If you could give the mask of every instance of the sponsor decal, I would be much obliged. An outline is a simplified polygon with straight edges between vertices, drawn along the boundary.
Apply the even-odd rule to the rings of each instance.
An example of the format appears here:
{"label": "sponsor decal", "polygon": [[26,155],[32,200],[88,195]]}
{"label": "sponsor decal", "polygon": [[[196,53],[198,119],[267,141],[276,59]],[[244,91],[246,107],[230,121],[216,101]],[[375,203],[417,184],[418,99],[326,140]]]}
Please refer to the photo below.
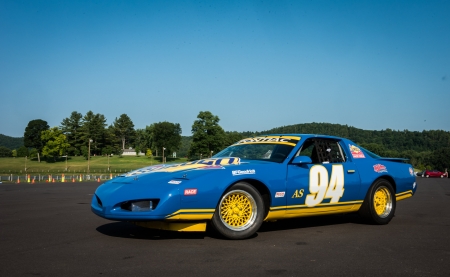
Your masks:
{"label": "sponsor decal", "polygon": [[384,172],[388,172],[385,166],[381,164],[377,164],[373,166],[375,172],[380,173]]}
{"label": "sponsor decal", "polygon": [[181,183],[182,183],[182,181],[176,180],[171,180],[167,183],[172,184],[177,184],[177,185]]}
{"label": "sponsor decal", "polygon": [[411,176],[414,176],[414,172],[412,167],[409,167],[409,172]]}
{"label": "sponsor decal", "polygon": [[265,137],[260,137],[248,138],[241,140],[234,144],[234,145],[245,144],[258,144],[263,143],[278,144],[282,144],[294,146],[298,143],[301,138],[300,137],[290,136],[263,136]]}
{"label": "sponsor decal", "polygon": [[248,169],[246,170],[233,170],[232,173],[233,176],[246,175],[252,174],[256,174],[256,170],[252,169]]}
{"label": "sponsor decal", "polygon": [[281,191],[283,192],[276,192],[275,194],[275,198],[281,198],[285,196],[285,191]]}
{"label": "sponsor decal", "polygon": [[185,189],[184,191],[184,195],[186,196],[190,196],[197,195],[197,189],[192,188],[190,189]]}
{"label": "sponsor decal", "polygon": [[224,169],[224,166],[231,165],[240,165],[240,158],[230,157],[225,158],[215,158],[199,160],[185,163],[178,164],[164,165],[159,165],[147,167],[130,172],[122,176],[127,177],[142,174],[148,173],[165,172],[173,172],[189,170],[196,170],[219,169]]}
{"label": "sponsor decal", "polygon": [[356,146],[352,145],[349,144],[349,148],[354,159],[355,158],[365,158],[364,154],[361,150],[361,149]]}
{"label": "sponsor decal", "polygon": [[225,167],[218,165],[209,165],[207,166],[206,166],[198,168],[198,170],[202,170],[217,169],[225,169]]}

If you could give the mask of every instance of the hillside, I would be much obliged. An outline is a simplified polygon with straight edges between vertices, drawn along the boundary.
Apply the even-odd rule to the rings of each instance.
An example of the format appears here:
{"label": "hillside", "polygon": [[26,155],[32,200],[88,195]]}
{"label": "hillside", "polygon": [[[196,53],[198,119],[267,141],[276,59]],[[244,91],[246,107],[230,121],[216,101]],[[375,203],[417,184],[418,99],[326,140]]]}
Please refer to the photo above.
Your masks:
{"label": "hillside", "polygon": [[23,137],[18,138],[14,137],[7,136],[2,134],[0,134],[0,146],[3,146],[8,148],[12,150],[14,149],[18,149],[20,147],[24,145],[23,138]]}
{"label": "hillside", "polygon": [[399,151],[403,151],[412,150],[416,152],[433,151],[450,146],[450,132],[441,130],[432,130],[419,132],[417,131],[399,130],[397,131],[389,129],[379,131],[359,129],[351,126],[345,125],[325,123],[305,123],[279,127],[274,128],[266,131],[258,132],[241,132],[245,137],[266,134],[282,134],[293,133],[316,134],[323,134],[344,137],[354,141],[359,144],[377,144],[382,145],[387,149]]}

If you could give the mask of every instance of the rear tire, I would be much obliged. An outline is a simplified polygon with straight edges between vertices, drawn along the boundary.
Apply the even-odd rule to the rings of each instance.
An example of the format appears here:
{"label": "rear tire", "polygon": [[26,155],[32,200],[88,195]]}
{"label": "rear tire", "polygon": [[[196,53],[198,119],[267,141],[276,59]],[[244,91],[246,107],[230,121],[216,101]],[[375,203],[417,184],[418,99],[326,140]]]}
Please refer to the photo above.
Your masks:
{"label": "rear tire", "polygon": [[245,182],[238,182],[225,192],[218,204],[214,215],[212,219],[212,224],[217,231],[223,236],[230,239],[244,239],[250,237],[260,228],[264,218],[264,203],[262,198],[258,191],[251,185]]}
{"label": "rear tire", "polygon": [[360,215],[372,223],[380,225],[388,224],[394,216],[396,207],[396,200],[394,191],[392,186],[390,182],[384,179],[379,179],[370,187],[368,191],[364,201],[359,211]]}

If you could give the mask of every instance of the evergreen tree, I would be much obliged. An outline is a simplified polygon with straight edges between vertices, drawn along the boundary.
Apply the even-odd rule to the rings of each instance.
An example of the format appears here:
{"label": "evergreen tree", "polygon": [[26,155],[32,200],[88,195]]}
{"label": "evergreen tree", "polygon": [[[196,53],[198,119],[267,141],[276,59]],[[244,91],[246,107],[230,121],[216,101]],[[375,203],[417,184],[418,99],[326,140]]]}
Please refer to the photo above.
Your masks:
{"label": "evergreen tree", "polygon": [[126,142],[130,142],[129,143],[133,140],[135,136],[134,125],[130,118],[126,114],[122,114],[119,118],[116,118],[113,124],[114,131],[116,136],[121,140],[122,145],[122,149],[125,149],[126,145]]}
{"label": "evergreen tree", "polygon": [[89,140],[93,140],[90,145],[91,149],[91,154],[101,154],[102,147],[104,146],[106,137],[106,118],[101,114],[95,114],[90,110],[82,119],[82,124],[80,129],[80,134],[82,145],[88,148]]}
{"label": "evergreen tree", "polygon": [[67,138],[68,142],[71,146],[68,150],[69,155],[81,155],[81,146],[82,144],[80,132],[81,132],[81,124],[82,114],[75,111],[73,111],[70,117],[62,120],[60,128]]}

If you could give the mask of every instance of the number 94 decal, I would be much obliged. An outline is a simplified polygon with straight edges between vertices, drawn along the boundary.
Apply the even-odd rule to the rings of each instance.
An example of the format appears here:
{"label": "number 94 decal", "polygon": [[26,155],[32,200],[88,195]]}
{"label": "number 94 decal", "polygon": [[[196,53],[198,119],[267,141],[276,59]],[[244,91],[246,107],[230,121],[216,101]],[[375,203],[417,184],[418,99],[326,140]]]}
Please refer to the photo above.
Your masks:
{"label": "number 94 decal", "polygon": [[344,191],[344,171],[342,165],[332,165],[332,171],[330,179],[329,177],[328,170],[324,166],[320,165],[316,165],[311,167],[309,175],[309,190],[310,194],[307,195],[305,201],[306,206],[311,207],[315,206],[319,204],[325,199],[330,199],[330,203],[337,203],[343,195]]}

